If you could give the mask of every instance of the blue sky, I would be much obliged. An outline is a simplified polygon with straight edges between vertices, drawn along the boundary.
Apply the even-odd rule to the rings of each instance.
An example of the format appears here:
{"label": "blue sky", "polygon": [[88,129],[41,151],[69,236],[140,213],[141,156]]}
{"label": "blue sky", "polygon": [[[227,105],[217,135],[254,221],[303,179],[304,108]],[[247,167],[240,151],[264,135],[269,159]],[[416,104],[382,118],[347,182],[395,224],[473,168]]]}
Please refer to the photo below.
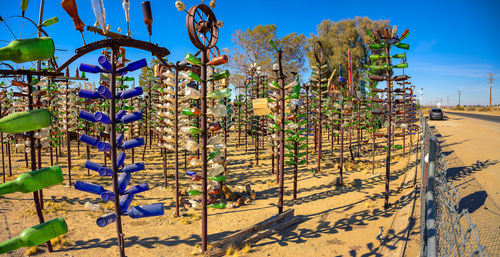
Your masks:
{"label": "blue sky", "polygon": [[[458,90],[462,90],[462,104],[487,104],[489,100],[488,72],[500,75],[500,51],[496,45],[500,40],[500,19],[497,15],[500,8],[500,1],[491,0],[465,1],[456,0],[420,1],[361,1],[357,0],[345,1],[311,1],[219,0],[214,10],[218,19],[224,21],[225,26],[220,29],[219,49],[232,48],[231,35],[235,30],[251,28],[260,24],[276,24],[279,37],[295,32],[308,36],[316,32],[316,27],[322,20],[329,19],[336,21],[357,16],[367,16],[373,19],[389,19],[392,25],[397,25],[400,31],[410,28],[410,36],[405,41],[412,46],[407,53],[409,68],[405,71],[412,76],[412,83],[418,88],[424,88],[424,103],[429,104],[437,99],[449,97],[450,104],[454,105],[458,103]],[[171,61],[181,60],[187,52],[196,52],[187,35],[185,25],[185,13],[177,11],[174,5],[175,1],[151,0],[153,16],[153,32],[152,41],[169,49],[172,54],[167,58]],[[64,49],[69,51],[58,51],[59,63],[69,59],[75,48],[82,46],[81,34],[74,29],[72,21],[62,9],[59,0],[46,0],[44,18],[59,16],[59,23],[47,28],[47,32],[54,39],[57,49]],[[116,32],[118,27],[122,27],[122,33],[126,33],[125,17],[119,0],[104,0],[107,19],[112,31]],[[131,22],[130,26],[133,38],[147,40],[147,31],[142,19],[141,1],[131,0]],[[80,17],[86,25],[92,25],[95,21],[90,0],[77,0]],[[2,7],[0,15],[4,18],[21,13],[18,0],[0,0]],[[38,20],[39,0],[31,0],[26,15],[36,21]],[[151,58],[145,52],[131,51],[127,53],[128,59]],[[0,24],[0,40],[13,40],[4,24]],[[493,104],[500,104],[500,86],[497,82],[493,89]],[[99,55],[95,53],[81,58],[78,62],[95,63]],[[86,42],[92,42],[102,38],[90,32],[84,31]],[[10,18],[9,24],[16,34],[20,33],[19,23]],[[30,34],[33,28],[25,24],[23,35]],[[184,1],[187,8],[202,1]],[[73,73],[77,65],[73,64],[70,69]],[[8,43],[0,41],[2,46]]]}

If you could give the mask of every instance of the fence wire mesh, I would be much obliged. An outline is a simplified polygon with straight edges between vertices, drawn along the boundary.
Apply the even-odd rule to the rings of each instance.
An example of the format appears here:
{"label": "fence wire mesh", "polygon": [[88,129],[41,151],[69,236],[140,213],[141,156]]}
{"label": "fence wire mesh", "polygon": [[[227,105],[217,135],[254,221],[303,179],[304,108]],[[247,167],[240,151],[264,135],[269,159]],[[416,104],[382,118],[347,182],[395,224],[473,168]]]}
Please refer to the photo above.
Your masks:
{"label": "fence wire mesh", "polygon": [[452,183],[448,181],[447,174],[446,156],[442,152],[441,147],[425,118],[421,114],[422,136],[423,141],[421,150],[423,159],[421,169],[422,173],[421,186],[421,199],[422,203],[421,222],[421,240],[422,238],[421,256],[425,256],[429,257],[436,256],[490,256],[485,246],[481,244],[480,235],[477,225],[472,223],[467,208],[459,212],[459,208],[460,194],[458,190]]}

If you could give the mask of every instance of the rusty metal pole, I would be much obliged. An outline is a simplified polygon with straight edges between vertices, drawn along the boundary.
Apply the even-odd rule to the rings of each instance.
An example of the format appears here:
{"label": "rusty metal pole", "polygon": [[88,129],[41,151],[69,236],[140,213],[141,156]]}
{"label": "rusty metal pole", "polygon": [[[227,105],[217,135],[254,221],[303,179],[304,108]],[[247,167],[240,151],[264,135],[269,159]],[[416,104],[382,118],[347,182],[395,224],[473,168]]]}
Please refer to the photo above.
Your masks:
{"label": "rusty metal pole", "polygon": [[[391,139],[392,133],[391,129],[392,125],[392,115],[391,84],[391,75],[389,70],[386,70],[387,88],[387,113],[388,117],[387,138],[387,147],[388,147],[386,159],[386,167],[385,190],[385,197],[384,208],[388,209],[389,205],[389,197],[390,191],[389,187],[390,179],[390,174],[391,166],[390,168],[391,160]],[[390,50],[390,46],[385,47],[386,56],[387,54],[386,61],[387,65],[391,66]]]}
{"label": "rusty metal pole", "polygon": [[[259,116],[255,116],[257,125],[256,127],[255,134],[255,150],[256,166],[258,166],[259,162],[259,138],[260,122],[260,118]],[[259,86],[260,78],[259,74],[257,74],[257,78],[256,93],[256,98],[259,98]]]}
{"label": "rusty metal pole", "polygon": [[179,62],[178,60],[176,64],[175,75],[176,76],[175,83],[176,83],[174,96],[175,102],[174,122],[174,128],[175,136],[174,134],[175,146],[175,158],[174,162],[175,170],[175,187],[176,193],[175,191],[176,203],[176,217],[180,217],[179,208],[180,203],[179,184],[179,162],[178,153],[179,155],[178,146],[179,144],[178,139],[179,141],[178,132],[179,128],[177,127],[179,126],[178,121],[178,111],[179,105],[178,107],[179,90],[178,85],[179,79],[178,75],[179,71]]}
{"label": "rusty metal pole", "polygon": [[344,155],[343,151],[344,141],[344,124],[343,120],[344,112],[344,107],[343,109],[344,103],[343,94],[341,91],[340,96],[340,158],[339,163],[340,161],[339,168],[339,173],[340,177],[339,182],[340,185],[343,185],[343,167]]}
{"label": "rusty metal pole", "polygon": [[202,81],[201,86],[201,124],[200,128],[202,132],[201,135],[201,153],[202,167],[201,171],[202,181],[202,233],[201,237],[202,241],[202,252],[204,253],[207,249],[207,183],[207,97],[207,66],[206,64],[208,59],[207,52],[202,50],[201,53],[201,75],[200,77]]}
{"label": "rusty metal pole", "polygon": [[280,101],[281,108],[280,109],[280,137],[279,168],[279,194],[278,209],[279,213],[283,213],[283,206],[284,184],[284,166],[285,140],[285,95],[284,80],[284,76],[282,68],[282,51],[280,48],[278,51],[279,74],[278,83],[279,83],[281,96]]}
{"label": "rusty metal pole", "polygon": [[[39,223],[43,223],[45,222],[42,210],[43,209],[42,205],[44,204],[40,201],[39,195],[40,197],[40,191],[42,190],[37,191],[33,192],[35,207],[39,221]],[[35,148],[34,132],[29,132],[30,146],[31,168],[32,171],[36,170],[37,165],[36,161]],[[33,103],[32,86],[28,86],[28,108],[30,111],[33,110]],[[48,249],[49,252],[52,252],[53,250],[50,240],[46,242]],[[32,76],[29,73],[27,76],[27,85],[31,85]]]}
{"label": "rusty metal pole", "polygon": [[116,224],[119,253],[121,257],[125,257],[124,236],[122,231],[121,212],[119,192],[118,185],[118,169],[116,161],[117,155],[116,132],[116,109],[115,111],[116,103],[115,101],[116,97],[116,66],[117,54],[119,50],[117,46],[111,48],[111,60],[112,64],[111,75],[111,89],[112,96],[110,100],[110,105],[109,116],[111,120],[110,129],[110,138],[109,138],[111,146],[110,162],[112,167],[113,173],[112,179],[113,185],[113,191],[116,196],[114,200],[115,208],[115,212],[117,215]]}
{"label": "rusty metal pole", "polygon": [[[4,133],[0,132],[0,137],[1,151],[2,165],[3,183],[7,182],[6,181],[6,176],[4,156],[3,138],[3,134]],[[1,103],[2,103],[0,100],[0,118],[2,118],[2,114],[3,110]]]}
{"label": "rusty metal pole", "polygon": [[310,134],[309,127],[309,84],[306,84],[305,89],[306,93],[305,95],[306,113],[306,135],[306,165],[310,164],[309,163],[309,157],[308,159],[309,152],[308,148],[309,142],[309,132]]}
{"label": "rusty metal pole", "polygon": [[[404,80],[402,81],[403,87],[403,123],[406,123],[406,81]],[[403,128],[403,156],[405,155],[406,151],[406,130],[407,129]],[[404,67],[402,70],[402,74],[404,77]]]}
{"label": "rusty metal pole", "polygon": [[[298,143],[295,139],[294,144],[294,166],[293,185],[293,199],[296,200],[297,198],[297,185],[298,165]],[[298,106],[296,106],[295,109],[295,117],[294,121],[296,125],[298,122],[297,116],[298,114]],[[296,127],[294,131],[295,131],[295,135],[298,131],[298,127]]]}
{"label": "rusty metal pole", "polygon": [[238,101],[238,143],[236,148],[238,149],[241,143],[241,108],[242,102],[240,102],[241,100],[240,98]]}
{"label": "rusty metal pole", "polygon": [[318,65],[318,133],[317,131],[318,143],[317,141],[318,147],[317,145],[318,153],[317,170],[318,174],[321,170],[321,166],[322,148],[322,99],[321,78],[321,62],[319,62]]}
{"label": "rusty metal pole", "polygon": [[69,81],[70,80],[66,79],[66,90],[65,105],[66,111],[65,115],[66,123],[66,140],[67,152],[68,172],[68,176],[69,184],[70,188],[72,184],[71,175],[71,148],[70,139],[69,123],[68,119],[69,119],[68,115],[68,111],[69,107],[68,108],[69,85]]}

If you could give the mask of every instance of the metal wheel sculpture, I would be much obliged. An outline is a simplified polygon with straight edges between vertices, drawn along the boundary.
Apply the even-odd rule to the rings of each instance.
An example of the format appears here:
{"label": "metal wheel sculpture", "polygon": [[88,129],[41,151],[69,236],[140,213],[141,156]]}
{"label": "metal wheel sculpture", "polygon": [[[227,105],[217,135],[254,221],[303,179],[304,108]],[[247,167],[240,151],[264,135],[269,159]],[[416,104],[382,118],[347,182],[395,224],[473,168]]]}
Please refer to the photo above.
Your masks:
{"label": "metal wheel sculpture", "polygon": [[209,49],[215,46],[218,40],[218,30],[216,17],[210,7],[204,4],[200,4],[190,8],[186,17],[187,31],[189,37],[194,46],[201,50]]}
{"label": "metal wheel sculpture", "polygon": [[[27,39],[37,37],[37,32],[40,31],[41,35],[45,37],[50,37],[44,29],[43,30],[44,25],[39,26],[32,20],[30,18],[17,15],[4,18],[0,17],[0,34],[2,35],[0,38],[0,42],[4,43],[8,43],[14,40]],[[37,62],[33,61],[33,62],[24,63],[16,64],[18,63],[12,65],[13,69],[17,69],[21,67],[35,67]],[[56,59],[53,56],[48,64],[54,71],[57,67]],[[19,31],[13,31],[12,28],[14,28],[8,24],[19,23],[21,24]],[[24,27],[25,23],[31,26]]]}
{"label": "metal wheel sculpture", "polygon": [[314,46],[314,54],[315,58],[319,65],[324,61],[324,49],[321,42],[319,41],[315,41]]}

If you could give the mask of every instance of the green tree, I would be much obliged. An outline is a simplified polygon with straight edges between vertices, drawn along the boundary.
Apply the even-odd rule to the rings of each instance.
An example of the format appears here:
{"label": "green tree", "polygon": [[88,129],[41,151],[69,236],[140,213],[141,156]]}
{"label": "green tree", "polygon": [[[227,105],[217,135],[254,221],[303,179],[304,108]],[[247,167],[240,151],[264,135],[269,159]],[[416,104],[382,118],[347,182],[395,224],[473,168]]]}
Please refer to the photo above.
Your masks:
{"label": "green tree", "polygon": [[324,48],[326,60],[328,64],[328,77],[335,68],[338,74],[339,65],[342,64],[342,75],[347,78],[348,57],[347,52],[351,50],[353,81],[356,91],[360,82],[363,78],[363,66],[369,62],[369,50],[368,45],[375,41],[367,35],[365,31],[367,29],[374,30],[378,28],[382,28],[388,26],[390,20],[384,20],[374,21],[367,17],[355,17],[355,19],[346,19],[336,22],[329,20],[323,20],[317,27],[317,33],[308,38],[307,51],[307,56],[310,66],[316,66],[317,64],[314,55],[313,43],[317,40],[321,41]]}
{"label": "green tree", "polygon": [[[261,74],[266,74],[272,78],[274,75],[272,68],[273,63],[276,59],[276,52],[267,41],[272,38],[283,50],[283,65],[286,72],[292,71],[305,72],[305,58],[307,50],[306,48],[307,40],[305,36],[301,34],[292,33],[285,36],[280,40],[276,37],[277,29],[276,25],[272,24],[270,25],[260,25],[256,26],[252,29],[248,29],[244,31],[238,29],[232,36],[232,41],[236,46],[231,50],[227,50],[230,58],[229,67],[231,70],[231,81],[237,85],[242,86],[246,76],[250,73],[250,65],[255,63],[256,65],[261,67]],[[289,79],[294,77],[288,74]]]}

